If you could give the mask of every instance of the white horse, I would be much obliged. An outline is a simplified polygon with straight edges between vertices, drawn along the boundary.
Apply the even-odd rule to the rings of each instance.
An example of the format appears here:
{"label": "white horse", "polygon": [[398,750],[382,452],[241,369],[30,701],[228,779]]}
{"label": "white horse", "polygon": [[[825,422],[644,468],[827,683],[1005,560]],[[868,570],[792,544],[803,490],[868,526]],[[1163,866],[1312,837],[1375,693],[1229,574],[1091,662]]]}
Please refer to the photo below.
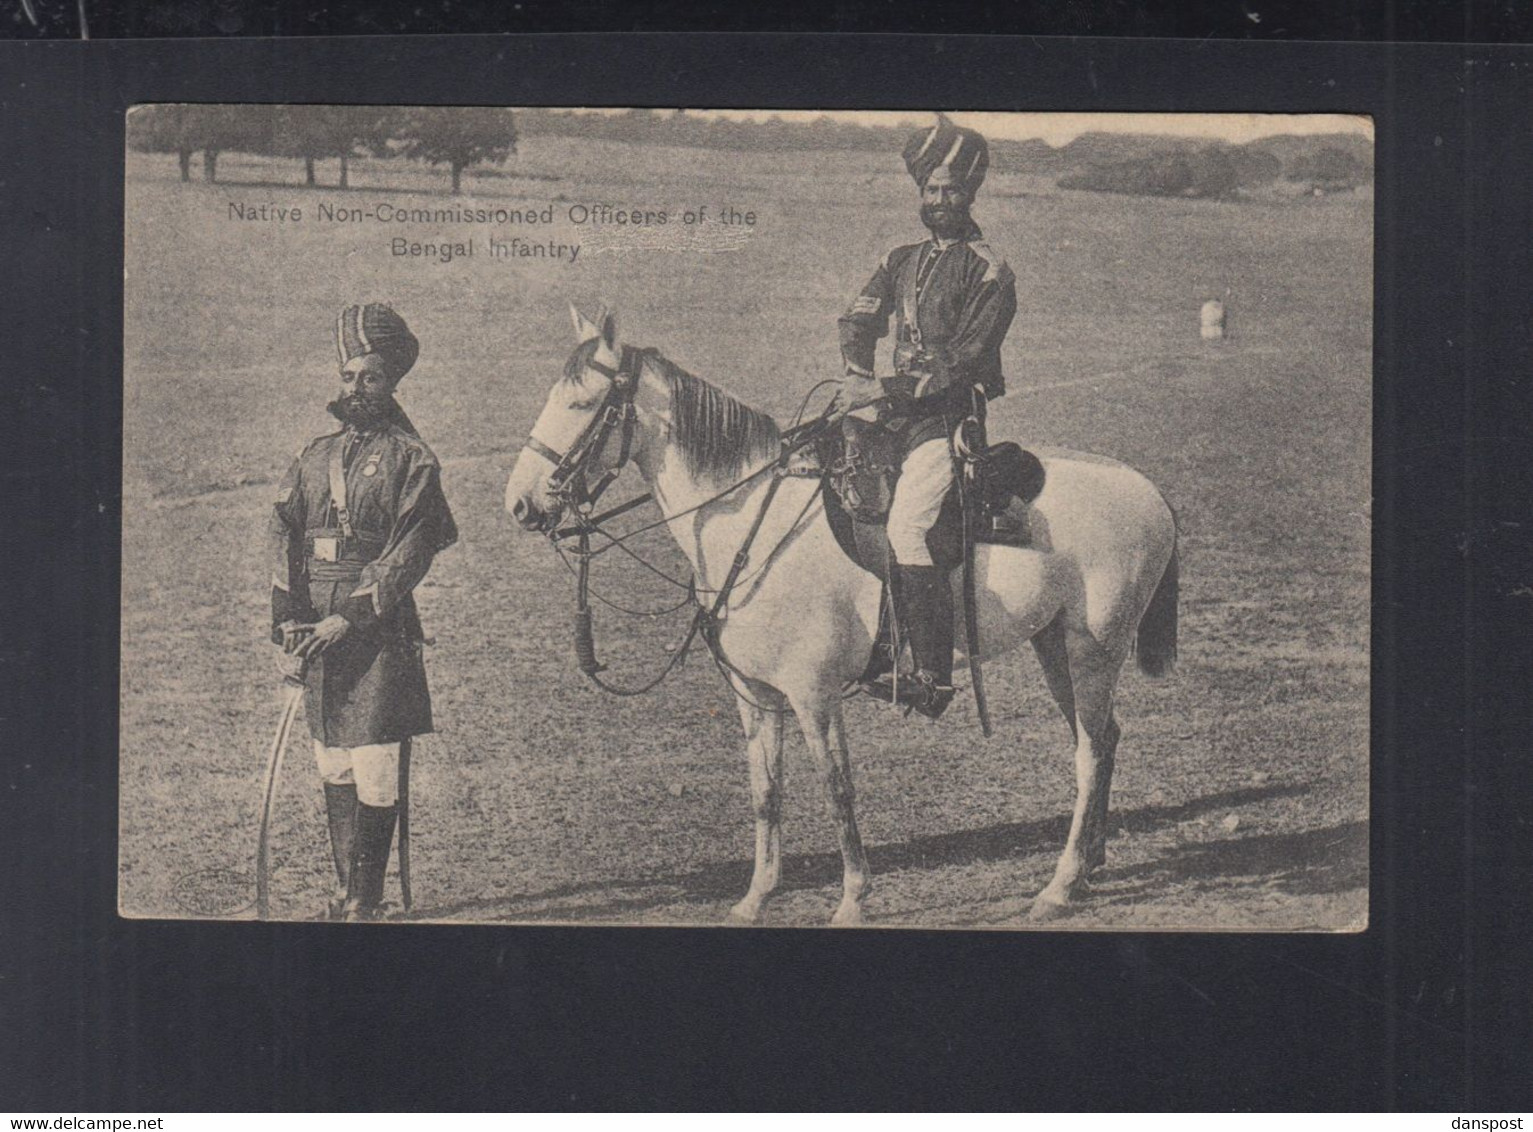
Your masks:
{"label": "white horse", "polygon": [[[1032,641],[1049,687],[1075,738],[1077,796],[1068,837],[1052,878],[1030,907],[1030,918],[1044,921],[1067,909],[1105,857],[1109,789],[1120,730],[1114,718],[1114,692],[1120,670],[1136,643],[1139,668],[1153,676],[1169,671],[1176,652],[1178,571],[1175,520],[1160,491],[1138,472],[1104,457],[1043,451],[1047,481],[1027,513],[1032,545],[1023,548],[981,544],[975,553],[980,659],[990,660]],[[719,644],[740,685],[755,824],[755,863],[749,890],[730,912],[734,921],[755,922],[780,879],[783,711],[791,708],[824,774],[844,861],[843,895],[831,923],[857,924],[872,882],[856,819],[841,694],[867,664],[879,620],[881,583],[843,554],[830,528],[813,479],[787,478],[780,485],[721,621]],[[566,509],[552,472],[575,461],[591,476],[613,468],[628,454],[645,481],[705,594],[719,589],[761,508],[771,472],[710,503],[710,498],[772,462],[780,450],[774,420],[652,354],[627,374],[610,314],[593,323],[572,308],[579,340],[508,480],[505,506],[523,528],[549,531]],[[594,423],[625,400],[624,444]]]}

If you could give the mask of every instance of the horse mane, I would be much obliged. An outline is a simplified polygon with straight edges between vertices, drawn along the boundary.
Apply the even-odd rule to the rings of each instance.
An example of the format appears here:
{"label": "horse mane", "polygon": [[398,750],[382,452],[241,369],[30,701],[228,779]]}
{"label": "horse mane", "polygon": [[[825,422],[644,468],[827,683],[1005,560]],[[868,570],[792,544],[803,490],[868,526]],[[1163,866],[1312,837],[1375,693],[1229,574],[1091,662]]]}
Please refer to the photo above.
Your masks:
{"label": "horse mane", "polygon": [[645,361],[665,377],[670,391],[671,438],[693,478],[722,480],[740,476],[749,462],[776,454],[780,438],[779,426],[771,416],[751,407],[687,371],[657,352],[649,351]]}
{"label": "horse mane", "polygon": [[[683,458],[689,473],[696,479],[723,479],[740,476],[748,462],[776,454],[781,434],[773,417],[753,408],[675,364],[654,349],[642,349],[642,362],[665,379],[670,395],[671,439]],[[578,385],[594,357],[600,340],[592,339],[575,348],[564,366],[563,381]]]}

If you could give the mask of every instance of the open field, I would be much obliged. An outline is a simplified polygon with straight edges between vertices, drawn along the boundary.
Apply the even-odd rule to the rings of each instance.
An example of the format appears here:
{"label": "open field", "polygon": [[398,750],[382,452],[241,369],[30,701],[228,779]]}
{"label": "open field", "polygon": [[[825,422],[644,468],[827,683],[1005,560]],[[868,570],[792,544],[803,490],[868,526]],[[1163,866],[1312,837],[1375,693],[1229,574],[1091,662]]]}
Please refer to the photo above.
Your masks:
{"label": "open field", "polygon": [[[302,175],[293,165],[224,155],[218,185],[178,183],[174,156],[128,160],[120,907],[127,916],[188,916],[203,869],[251,870],[264,757],[281,695],[271,662],[262,533],[275,480],[303,441],[329,429],[334,315],[345,302],[390,300],[423,341],[399,399],[438,454],[462,536],[418,590],[439,732],[417,743],[413,808],[416,918],[469,921],[720,922],[750,878],[751,828],[743,745],[731,694],[701,654],[651,696],[614,701],[584,683],[573,662],[570,580],[542,539],[517,532],[500,505],[506,474],[572,343],[567,304],[614,307],[624,340],[650,346],[778,417],[789,417],[812,382],[840,372],[834,320],[889,246],[920,237],[913,191],[895,155],[701,152],[530,138],[506,177],[466,177],[464,198],[441,195],[446,176],[359,161],[349,192],[268,183]],[[1125,673],[1109,860],[1068,928],[1343,929],[1366,919],[1372,201],[1348,196],[1229,203],[1080,194],[996,170],[974,215],[1017,272],[1020,309],[1005,349],[1011,395],[992,406],[991,435],[1108,454],[1145,471],[1180,512],[1182,550],[1181,667],[1163,682]],[[1069,739],[1029,651],[986,669],[997,738],[981,740],[971,702],[961,698],[940,725],[901,719],[863,699],[848,706],[859,815],[874,874],[870,924],[1014,928],[1054,868],[1074,795]],[[754,211],[755,227],[726,233],[717,222],[664,238],[564,223],[514,234],[583,245],[577,261],[396,258],[388,241],[483,239],[484,225],[321,224],[318,205],[541,207],[554,200],[650,208]],[[817,771],[790,730],[783,890],[765,912],[767,925],[822,925],[839,897],[840,865]],[[318,781],[304,741],[294,740],[277,810],[273,913],[307,919],[331,883]],[[601,610],[596,628],[604,659],[629,683],[654,670],[685,627],[684,615],[634,622]],[[596,585],[641,608],[670,604],[670,593],[608,555]],[[1198,307],[1208,297],[1226,298],[1232,337],[1218,346],[1198,340]],[[230,220],[230,201],[302,207],[303,222]],[[644,546],[656,564],[680,570],[681,556],[659,531]]]}

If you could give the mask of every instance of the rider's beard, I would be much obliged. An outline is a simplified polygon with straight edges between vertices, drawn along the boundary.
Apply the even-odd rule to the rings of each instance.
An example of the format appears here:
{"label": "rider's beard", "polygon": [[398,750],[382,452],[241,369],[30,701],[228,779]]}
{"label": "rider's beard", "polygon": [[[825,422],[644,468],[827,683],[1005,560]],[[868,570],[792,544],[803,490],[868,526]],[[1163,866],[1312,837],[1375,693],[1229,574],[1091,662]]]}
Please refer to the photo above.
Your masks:
{"label": "rider's beard", "polygon": [[920,217],[924,225],[939,239],[956,239],[966,235],[972,224],[968,205],[942,205],[922,204],[920,208]]}
{"label": "rider's beard", "polygon": [[360,430],[376,429],[389,422],[392,398],[389,394],[371,395],[360,393],[351,393],[340,396],[328,406],[331,413],[347,425]]}

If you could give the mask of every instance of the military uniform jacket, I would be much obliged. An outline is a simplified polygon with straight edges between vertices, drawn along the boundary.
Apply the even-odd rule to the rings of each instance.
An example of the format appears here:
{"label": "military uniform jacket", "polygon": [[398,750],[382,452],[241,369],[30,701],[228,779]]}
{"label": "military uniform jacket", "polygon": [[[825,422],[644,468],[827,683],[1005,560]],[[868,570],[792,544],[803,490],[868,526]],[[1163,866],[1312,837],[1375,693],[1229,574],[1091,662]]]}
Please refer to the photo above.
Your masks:
{"label": "military uniform jacket", "polygon": [[[423,634],[412,594],[437,553],[457,540],[457,530],[441,487],[438,461],[396,405],[392,424],[362,433],[350,428],[314,440],[297,457],[281,484],[270,523],[273,640],[280,643],[282,621],[314,622],[333,613],[349,620],[352,630],[310,664],[306,688],[306,712],[312,736],[329,747],[352,747],[393,742],[434,729],[422,655]],[[344,515],[335,502],[344,482]]]}
{"label": "military uniform jacket", "polygon": [[982,384],[987,399],[1005,394],[1000,348],[1016,312],[1015,275],[974,225],[966,236],[940,246],[934,238],[890,250],[839,322],[842,353],[848,369],[872,377],[877,342],[888,333],[891,315],[895,326],[895,377],[885,382],[893,400],[885,423],[907,433],[907,448],[945,432],[946,424],[970,411],[972,385]]}

